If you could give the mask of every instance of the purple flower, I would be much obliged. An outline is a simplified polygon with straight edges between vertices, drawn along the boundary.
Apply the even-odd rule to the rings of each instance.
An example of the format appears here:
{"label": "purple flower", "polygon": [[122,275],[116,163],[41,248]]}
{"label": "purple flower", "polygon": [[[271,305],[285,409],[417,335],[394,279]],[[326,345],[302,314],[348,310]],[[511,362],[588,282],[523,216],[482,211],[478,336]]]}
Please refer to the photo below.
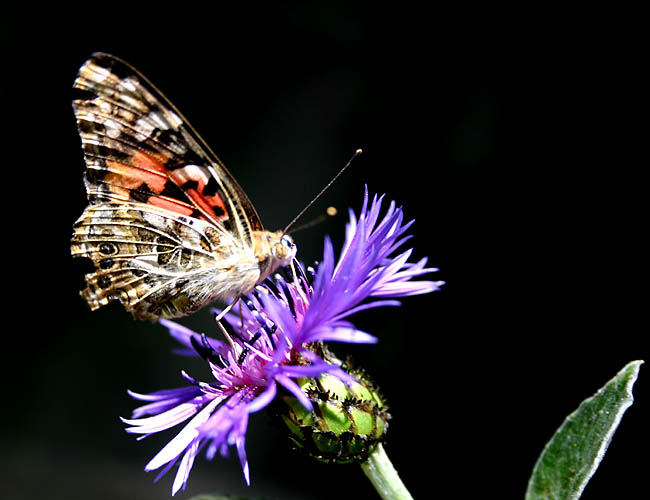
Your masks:
{"label": "purple flower", "polygon": [[246,482],[250,483],[249,468],[246,456],[245,443],[249,414],[262,410],[275,398],[279,386],[297,398],[305,408],[312,409],[312,403],[294,379],[303,377],[316,378],[327,372],[347,383],[355,381],[339,365],[326,362],[309,347],[319,341],[374,343],[377,338],[358,329],[345,318],[356,312],[374,307],[399,305],[396,298],[435,291],[442,285],[442,281],[411,281],[415,277],[438,270],[426,267],[426,258],[414,263],[408,262],[412,249],[393,255],[409,237],[404,234],[413,222],[403,224],[403,211],[392,202],[380,220],[382,197],[374,196],[370,205],[366,190],[359,218],[351,211],[342,252],[337,262],[331,241],[326,237],[323,258],[310,280],[300,266],[295,267],[293,280],[287,281],[279,274],[256,288],[254,292],[242,298],[241,316],[230,311],[224,318],[228,326],[227,343],[200,335],[174,322],[161,320],[176,340],[185,347],[183,353],[203,356],[211,370],[212,380],[203,383],[182,372],[188,386],[146,394],[130,393],[132,397],[147,403],[133,411],[132,419],[122,419],[129,426],[126,430],[144,437],[184,423],[184,427],[144,468],[148,471],[161,469],[157,479],[179,463],[171,494],[185,487],[194,459],[205,448],[208,459],[212,459],[217,452],[226,457],[231,446],[237,450]]}

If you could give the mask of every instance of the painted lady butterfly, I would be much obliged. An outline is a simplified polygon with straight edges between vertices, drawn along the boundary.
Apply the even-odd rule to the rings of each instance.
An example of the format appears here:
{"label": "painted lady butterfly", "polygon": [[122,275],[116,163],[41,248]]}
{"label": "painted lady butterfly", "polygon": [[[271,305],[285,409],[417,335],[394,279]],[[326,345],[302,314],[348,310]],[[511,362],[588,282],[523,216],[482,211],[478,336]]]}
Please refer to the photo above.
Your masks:
{"label": "painted lady butterfly", "polygon": [[85,183],[89,204],[74,226],[71,246],[72,256],[90,258],[96,267],[95,272],[86,275],[87,288],[80,292],[93,310],[117,299],[138,319],[170,318],[184,316],[215,300],[238,297],[250,291],[280,266],[288,265],[295,256],[296,248],[291,238],[282,232],[265,231],[257,213],[241,187],[175,107],[141,74],[125,62],[109,54],[95,53],[80,69],[74,84],[76,95],[73,104],[86,162]]}

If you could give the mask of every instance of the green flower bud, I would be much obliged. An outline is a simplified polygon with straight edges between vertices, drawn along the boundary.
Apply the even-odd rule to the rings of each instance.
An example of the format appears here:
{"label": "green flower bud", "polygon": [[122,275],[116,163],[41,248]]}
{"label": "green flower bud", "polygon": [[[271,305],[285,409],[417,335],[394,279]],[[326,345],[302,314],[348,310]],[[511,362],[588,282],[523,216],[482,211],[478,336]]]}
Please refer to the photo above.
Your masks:
{"label": "green flower bud", "polygon": [[318,344],[313,347],[316,353],[330,363],[337,364],[345,371],[354,377],[358,382],[348,386],[335,376],[326,373],[316,379],[310,378],[297,379],[298,383],[311,400],[314,407],[312,411],[305,409],[297,399],[287,392],[280,395],[280,403],[275,407],[278,415],[289,430],[289,437],[296,448],[323,462],[347,463],[364,461],[376,443],[380,441],[386,433],[390,416],[386,405],[377,388],[363,371],[352,367],[349,362],[344,363],[339,360],[322,344]]}

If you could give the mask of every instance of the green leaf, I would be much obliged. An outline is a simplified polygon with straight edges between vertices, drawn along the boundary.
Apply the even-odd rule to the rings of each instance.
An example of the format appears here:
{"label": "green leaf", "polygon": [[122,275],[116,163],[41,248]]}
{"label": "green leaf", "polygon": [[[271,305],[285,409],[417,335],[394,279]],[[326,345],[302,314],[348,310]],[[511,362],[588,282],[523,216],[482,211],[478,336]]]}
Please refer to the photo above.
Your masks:
{"label": "green leaf", "polygon": [[602,459],[613,435],[625,411],[633,403],[632,388],[637,378],[639,369],[643,361],[633,361],[628,364],[612,379],[593,396],[582,402],[576,411],[569,415],[545,447],[535,466],[527,488],[525,500],[577,500]]}

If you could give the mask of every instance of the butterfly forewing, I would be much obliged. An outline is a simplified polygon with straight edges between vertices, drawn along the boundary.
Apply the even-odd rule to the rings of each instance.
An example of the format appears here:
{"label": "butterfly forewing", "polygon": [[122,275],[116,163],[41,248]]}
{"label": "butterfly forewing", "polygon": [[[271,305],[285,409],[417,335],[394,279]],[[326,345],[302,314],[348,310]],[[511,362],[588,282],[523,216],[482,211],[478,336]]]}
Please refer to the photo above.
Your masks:
{"label": "butterfly forewing", "polygon": [[86,181],[90,200],[121,199],[148,203],[223,225],[250,245],[251,231],[264,229],[252,205],[236,181],[172,104],[142,75],[122,60],[106,54],[96,54],[81,67],[73,87],[79,92],[73,103],[87,166]]}

